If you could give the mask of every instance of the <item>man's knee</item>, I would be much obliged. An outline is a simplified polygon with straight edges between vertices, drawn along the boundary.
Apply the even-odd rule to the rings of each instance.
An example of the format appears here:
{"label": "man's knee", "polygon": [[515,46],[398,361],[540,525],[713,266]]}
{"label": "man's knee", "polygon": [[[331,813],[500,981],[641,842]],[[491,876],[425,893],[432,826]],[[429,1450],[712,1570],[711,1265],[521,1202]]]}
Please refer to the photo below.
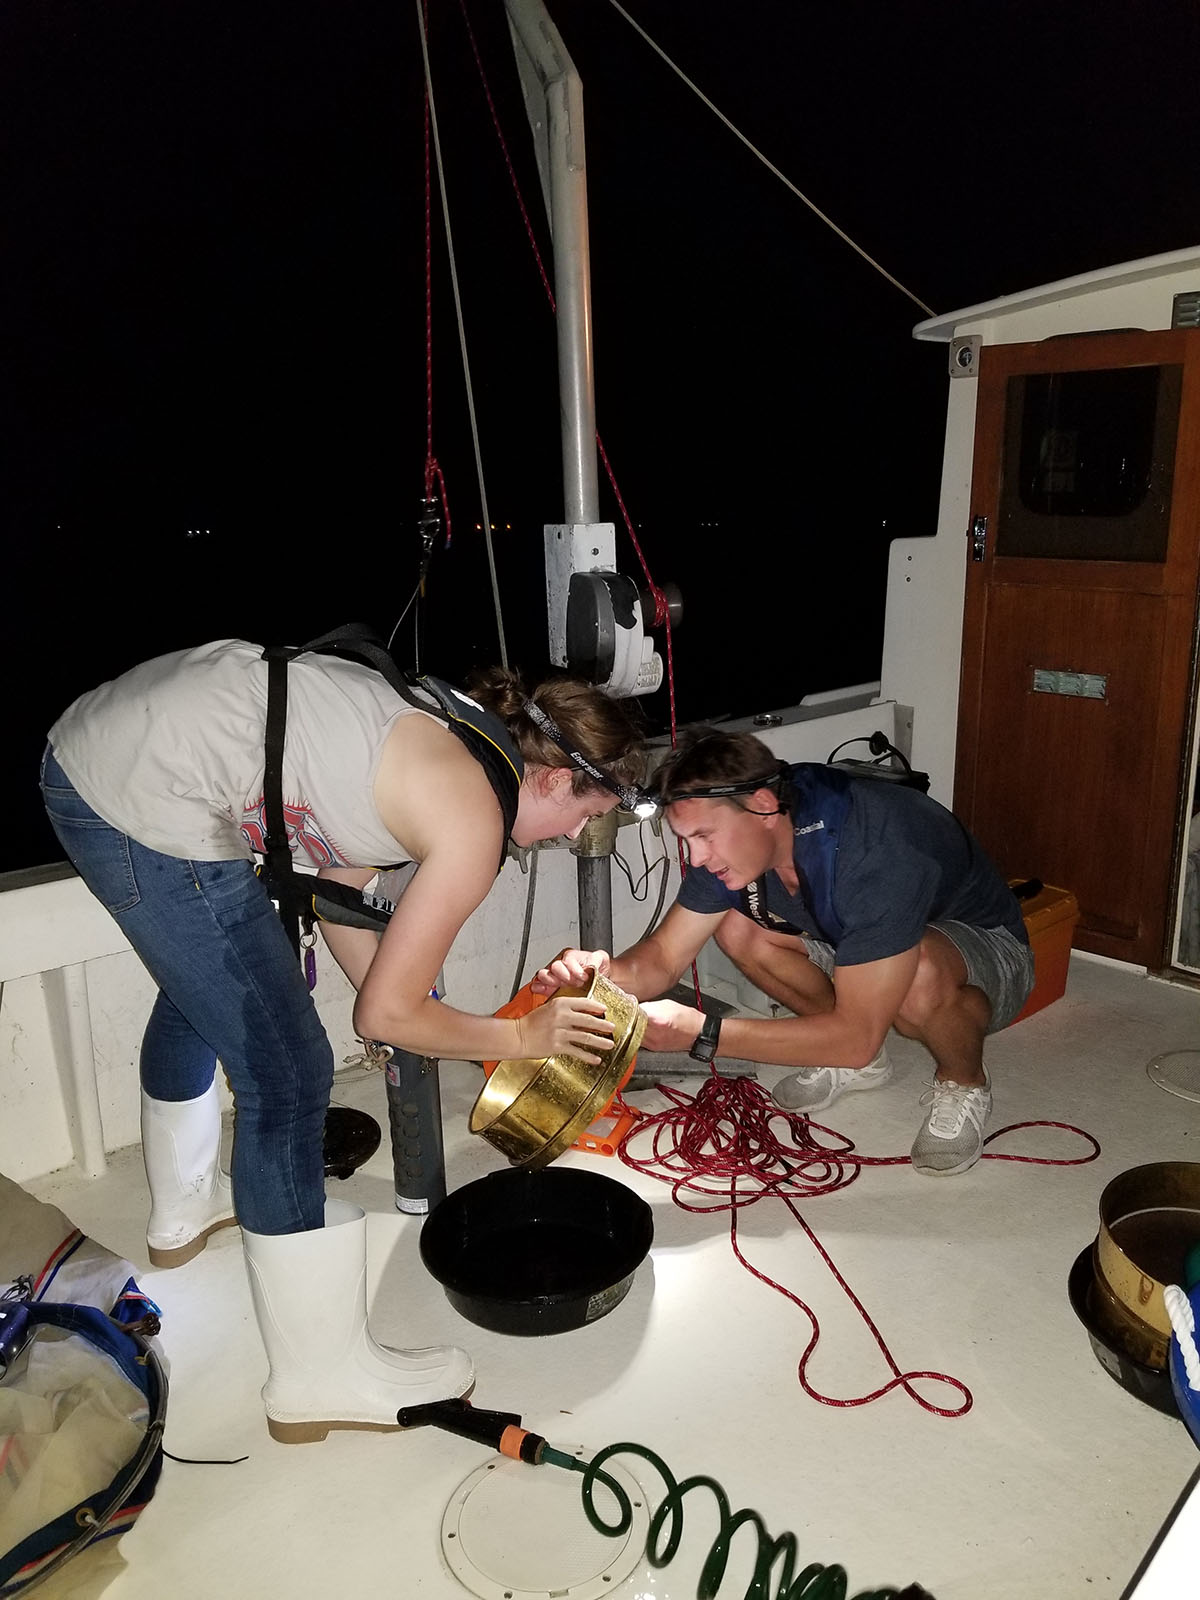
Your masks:
{"label": "man's knee", "polygon": [[757,936],[761,937],[762,931],[749,919],[736,911],[728,911],[718,925],[715,935],[717,946],[734,964],[740,966],[743,960],[752,960]]}
{"label": "man's knee", "polygon": [[810,1015],[830,1010],[834,1003],[834,988],[821,966],[811,959],[801,939],[764,929],[739,913],[730,912],[719,925],[715,936],[719,947],[739,971],[770,998],[798,1015]]}
{"label": "man's knee", "polygon": [[934,1015],[949,1006],[961,1005],[973,1015],[982,1007],[985,1012],[990,1009],[983,992],[968,985],[966,967],[960,953],[945,936],[932,929],[919,948],[917,971],[898,1011],[895,1023],[899,1031],[918,1030]]}
{"label": "man's knee", "polygon": [[739,912],[729,910],[718,925],[715,935],[717,946],[741,971],[779,966],[780,961],[795,961],[807,968],[810,959],[801,940],[793,936],[773,933]]}

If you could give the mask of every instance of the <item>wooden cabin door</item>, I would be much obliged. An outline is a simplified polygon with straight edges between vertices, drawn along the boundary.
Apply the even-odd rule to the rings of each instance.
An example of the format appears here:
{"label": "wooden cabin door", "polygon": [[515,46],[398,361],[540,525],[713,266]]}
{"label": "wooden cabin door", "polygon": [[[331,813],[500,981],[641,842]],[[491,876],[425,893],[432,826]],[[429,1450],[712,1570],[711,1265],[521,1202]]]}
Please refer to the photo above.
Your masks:
{"label": "wooden cabin door", "polygon": [[1200,329],[1077,335],[1031,344],[984,346],[980,360],[955,781],[955,810],[1007,876],[1035,877],[1075,892],[1081,908],[1077,947],[1155,968],[1164,964],[1192,682],[1200,535]]}

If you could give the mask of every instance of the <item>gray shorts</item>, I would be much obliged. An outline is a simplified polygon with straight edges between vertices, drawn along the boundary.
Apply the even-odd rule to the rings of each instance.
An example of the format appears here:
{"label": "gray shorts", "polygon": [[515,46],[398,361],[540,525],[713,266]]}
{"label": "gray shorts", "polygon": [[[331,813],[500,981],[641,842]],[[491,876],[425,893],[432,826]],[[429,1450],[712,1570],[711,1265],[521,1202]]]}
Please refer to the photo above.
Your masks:
{"label": "gray shorts", "polygon": [[[930,923],[951,941],[962,956],[966,967],[967,982],[984,993],[991,1005],[991,1016],[986,1033],[994,1033],[1009,1025],[1021,1011],[1034,986],[1034,963],[1031,949],[1003,926],[987,929],[951,920]],[[810,959],[828,976],[832,976],[835,964],[835,951],[828,943],[805,936],[803,941]]]}

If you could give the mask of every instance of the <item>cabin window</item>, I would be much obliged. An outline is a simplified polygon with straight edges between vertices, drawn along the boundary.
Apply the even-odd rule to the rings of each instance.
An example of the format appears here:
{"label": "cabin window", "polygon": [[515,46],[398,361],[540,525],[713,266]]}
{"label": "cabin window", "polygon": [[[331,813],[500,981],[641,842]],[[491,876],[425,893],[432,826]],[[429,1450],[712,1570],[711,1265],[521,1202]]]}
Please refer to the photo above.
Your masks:
{"label": "cabin window", "polygon": [[1163,562],[1166,556],[1182,370],[1178,364],[1012,376],[1008,379],[1002,481],[996,544],[997,556],[1051,559]]}

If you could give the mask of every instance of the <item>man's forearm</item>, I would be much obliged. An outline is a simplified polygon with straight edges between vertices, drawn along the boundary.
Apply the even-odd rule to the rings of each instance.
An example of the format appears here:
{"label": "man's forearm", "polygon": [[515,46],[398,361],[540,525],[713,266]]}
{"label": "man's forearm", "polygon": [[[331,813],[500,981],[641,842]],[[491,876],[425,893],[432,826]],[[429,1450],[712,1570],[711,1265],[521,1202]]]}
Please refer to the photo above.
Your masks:
{"label": "man's forearm", "polygon": [[618,956],[612,958],[609,975],[613,982],[640,1000],[648,1000],[660,996],[678,980],[681,972],[672,970],[661,951],[652,939],[643,941]]}

